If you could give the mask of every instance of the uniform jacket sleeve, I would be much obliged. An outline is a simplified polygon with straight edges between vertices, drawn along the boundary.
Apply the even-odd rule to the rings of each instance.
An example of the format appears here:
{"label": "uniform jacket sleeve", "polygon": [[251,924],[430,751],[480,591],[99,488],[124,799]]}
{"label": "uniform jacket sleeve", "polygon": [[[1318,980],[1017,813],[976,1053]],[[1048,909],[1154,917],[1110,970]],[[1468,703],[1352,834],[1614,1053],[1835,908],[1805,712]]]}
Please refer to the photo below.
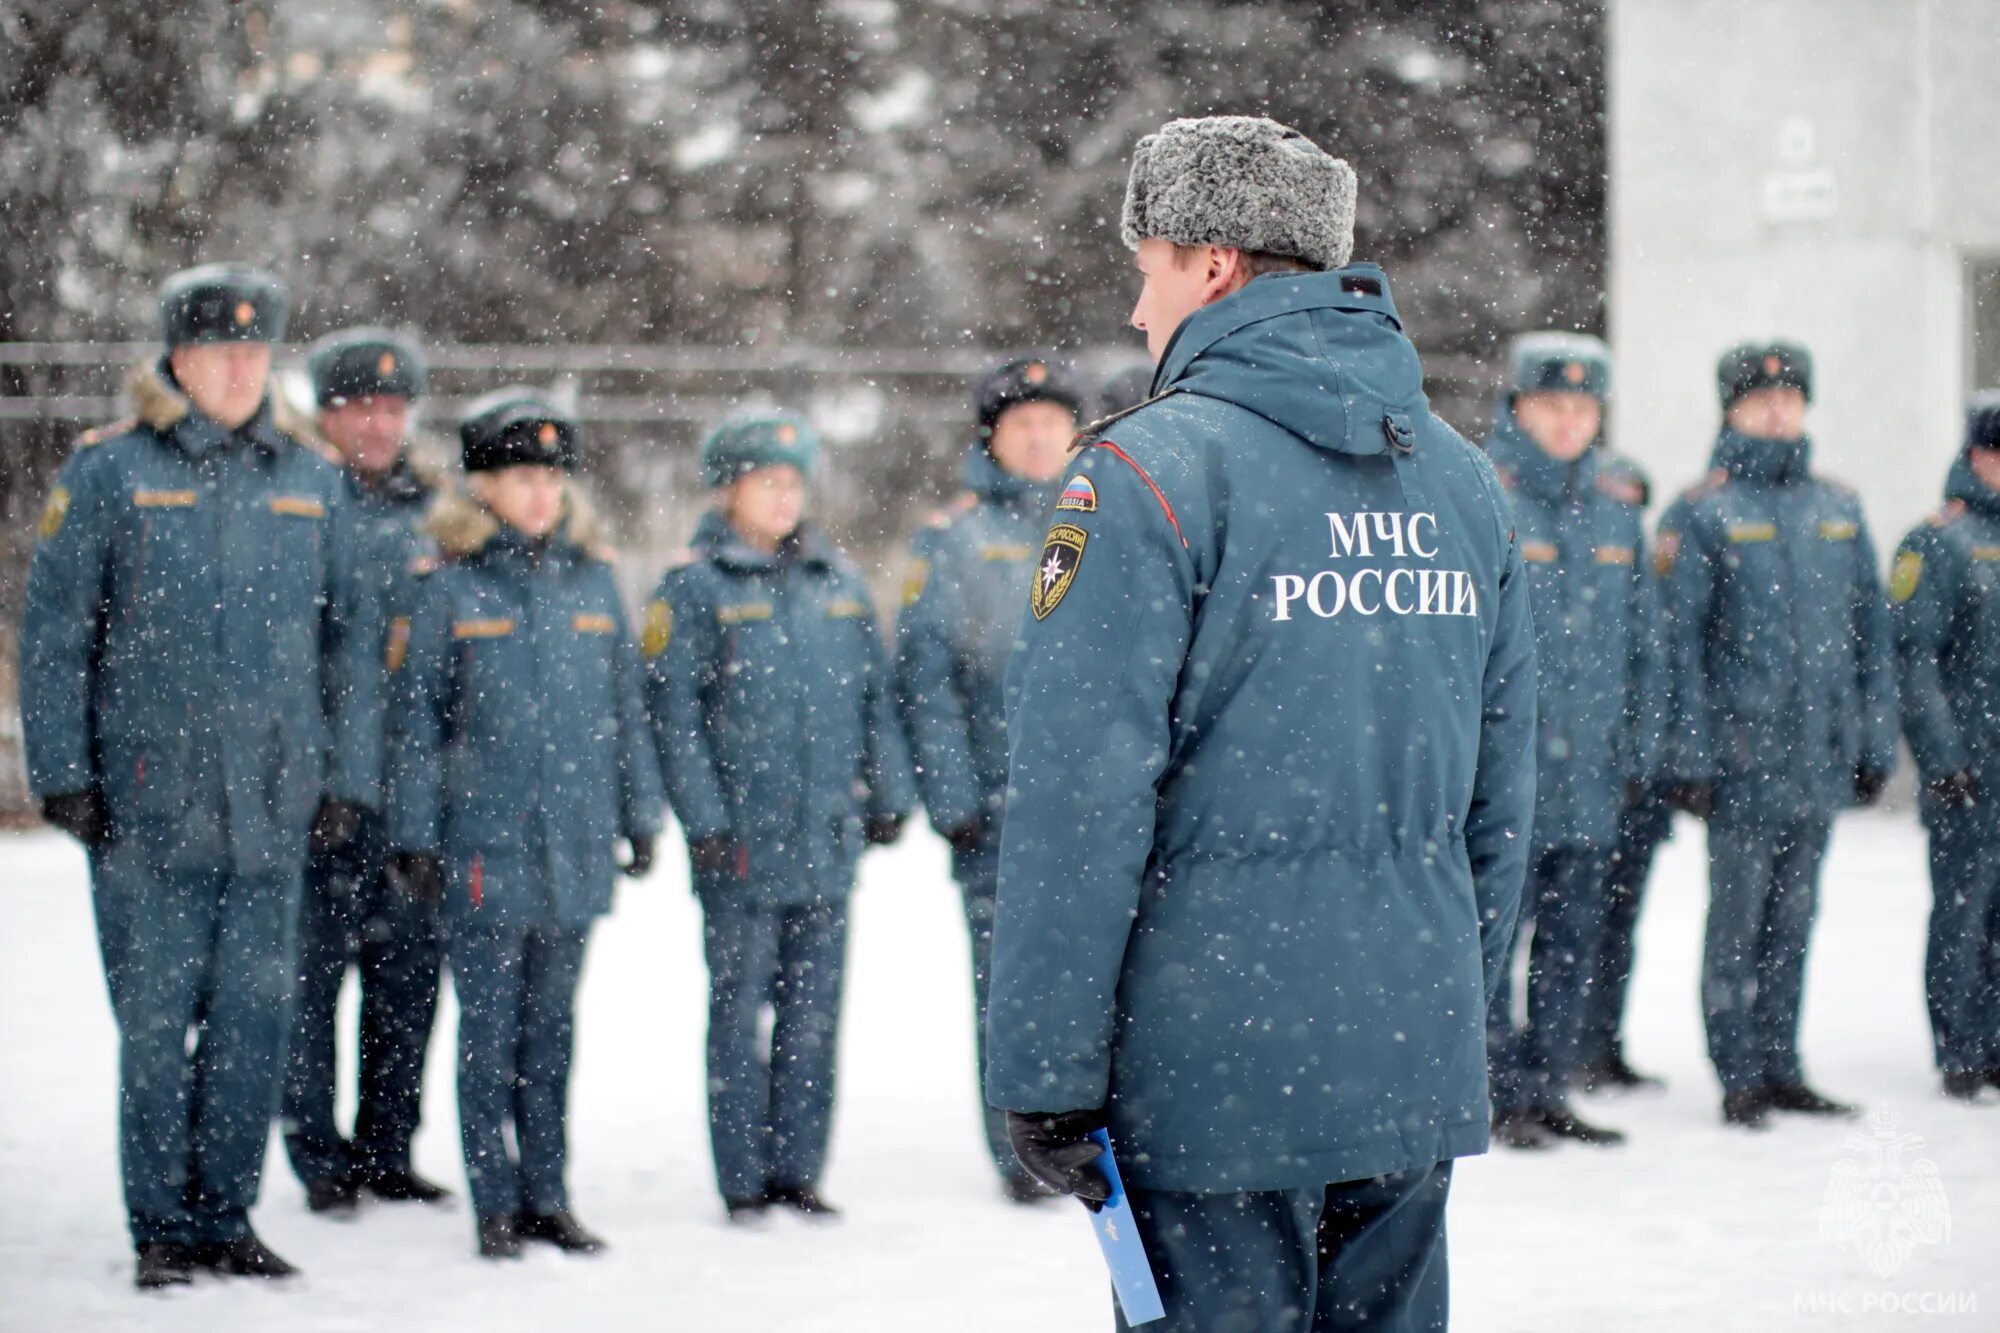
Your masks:
{"label": "uniform jacket sleeve", "polygon": [[983,810],[973,760],[968,701],[960,690],[949,613],[952,590],[935,569],[936,531],[921,533],[911,545],[913,596],[906,599],[897,619],[894,698],[914,756],[916,779],[932,826],[942,834],[968,825]]}
{"label": "uniform jacket sleeve", "polygon": [[1624,777],[1644,783],[1657,777],[1661,766],[1667,706],[1670,694],[1664,652],[1659,581],[1647,556],[1642,533],[1635,545],[1635,576],[1631,586],[1630,657],[1627,672],[1627,751]]}
{"label": "uniform jacket sleeve", "polygon": [[1664,779],[1678,782],[1711,783],[1719,778],[1719,765],[1713,750],[1711,712],[1708,699],[1705,645],[1721,566],[1706,527],[1685,498],[1676,501],[1662,518],[1655,552],[1664,612],[1664,634],[1669,703],[1662,762]]}
{"label": "uniform jacket sleeve", "polygon": [[[863,777],[868,792],[866,810],[870,817],[906,816],[916,804],[917,795],[912,772],[910,748],[898,716],[889,660],[877,620],[872,616],[857,619],[857,630],[863,635],[867,666],[866,685],[866,748]],[[868,588],[857,580],[856,596],[866,604]]]}
{"label": "uniform jacket sleeve", "polygon": [[1194,565],[1156,498],[1131,466],[1104,449],[1092,449],[1081,462],[1101,497],[1096,513],[1057,516],[1089,534],[1065,596],[1039,620],[1030,608],[1009,674],[1010,778],[1003,835],[988,1023],[987,1101],[1000,1109],[1058,1111],[1099,1107],[1107,1097],[1116,994],[1134,916],[1154,843],[1157,789],[1170,754],[1170,712],[1192,630]]}
{"label": "uniform jacket sleeve", "polygon": [[29,784],[41,796],[75,793],[97,786],[101,777],[94,771],[91,711],[99,642],[106,597],[114,514],[109,484],[96,454],[81,448],[63,466],[44,513],[41,535],[31,560],[21,633],[19,690]]}
{"label": "uniform jacket sleeve", "polygon": [[390,729],[395,741],[389,748],[386,809],[389,844],[393,850],[434,852],[441,849],[444,788],[444,756],[455,691],[450,599],[444,575],[435,574],[421,580],[416,591],[407,645],[401,663],[389,677]]}
{"label": "uniform jacket sleeve", "polygon": [[365,562],[383,553],[364,550],[354,510],[335,487],[329,535],[326,603],[322,614],[322,655],[328,719],[334,741],[327,783],[329,795],[373,809],[382,806],[385,700],[384,664],[388,627],[382,582]]}
{"label": "uniform jacket sleeve", "polygon": [[689,842],[731,834],[730,816],[708,730],[705,703],[721,667],[722,637],[707,599],[699,589],[699,565],[667,573],[654,597],[665,606],[669,626],[663,647],[646,661],[646,702],[659,769],[668,798]]}
{"label": "uniform jacket sleeve", "polygon": [[1960,572],[1934,529],[1926,525],[1912,532],[1898,550],[1898,563],[1915,561],[1914,584],[1898,587],[1892,612],[1900,685],[1901,722],[1920,773],[1926,782],[1968,770],[1973,762],[1950,706],[1941,675],[1940,660],[1946,644],[1958,595]]}
{"label": "uniform jacket sleeve", "polygon": [[1510,536],[1498,594],[1496,626],[1483,677],[1482,719],[1474,787],[1464,830],[1479,914],[1483,973],[1489,1001],[1495,992],[1512,949],[1526,869],[1536,792],[1537,664],[1528,579],[1517,541]]}
{"label": "uniform jacket sleeve", "polygon": [[644,669],[622,605],[615,611],[618,627],[614,656],[616,703],[618,711],[618,764],[621,812],[621,831],[628,839],[655,836],[661,828],[664,797],[657,756],[643,698]]}
{"label": "uniform jacket sleeve", "polygon": [[1876,549],[1857,502],[1852,601],[1853,637],[1857,658],[1859,696],[1862,705],[1860,767],[1887,774],[1895,768],[1897,731],[1897,695],[1892,622],[1878,570]]}

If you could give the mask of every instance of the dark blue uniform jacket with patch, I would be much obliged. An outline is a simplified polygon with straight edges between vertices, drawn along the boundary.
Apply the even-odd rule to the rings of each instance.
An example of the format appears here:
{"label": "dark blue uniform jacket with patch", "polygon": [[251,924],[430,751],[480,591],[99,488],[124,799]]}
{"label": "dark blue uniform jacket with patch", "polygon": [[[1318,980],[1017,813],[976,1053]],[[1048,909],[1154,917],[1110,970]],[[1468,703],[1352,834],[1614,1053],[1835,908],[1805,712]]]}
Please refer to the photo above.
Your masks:
{"label": "dark blue uniform jacket with patch", "polygon": [[1594,448],[1567,465],[1548,455],[1528,437],[1504,403],[1486,447],[1508,492],[1532,595],[1538,661],[1538,796],[1532,843],[1536,848],[1612,848],[1617,838],[1627,782],[1648,779],[1655,768],[1667,695],[1656,649],[1657,601],[1644,548],[1642,489],[1622,472],[1608,471],[1604,457]]}
{"label": "dark blue uniform jacket with patch", "polygon": [[192,407],[161,363],[134,376],[136,421],[89,435],[64,467],[48,503],[31,569],[22,633],[21,701],[31,787],[43,795],[102,788],[118,838],[139,841],[156,864],[252,873],[293,868],[304,860],[307,826],[324,793],[370,807],[380,805],[380,628],[378,607],[356,572],[355,538],[341,471],[277,426],[268,403],[233,435]]}
{"label": "dark blue uniform jacket with patch", "polygon": [[1167,349],[1156,383],[1172,394],[1108,426],[1059,494],[1009,681],[1012,758],[996,923],[986,1091],[993,1106],[1045,1112],[1106,1106],[1127,1179],[1154,1190],[1221,1191],[1294,1188],[1408,1169],[1484,1150],[1489,1132],[1483,1013],[1516,921],[1534,799],[1534,647],[1526,577],[1492,464],[1428,411],[1418,358],[1373,265],[1329,274],[1263,277],[1187,319]]}
{"label": "dark blue uniform jacket with patch", "polygon": [[1673,694],[1664,763],[1676,781],[1722,783],[1720,813],[1729,819],[1778,823],[1798,819],[1826,819],[1853,803],[1857,768],[1891,771],[1895,759],[1896,699],[1889,615],[1859,499],[1850,489],[1810,474],[1810,441],[1757,440],[1724,429],[1716,442],[1710,477],[1678,499],[1661,518],[1655,559],[1668,612],[1668,662]]}

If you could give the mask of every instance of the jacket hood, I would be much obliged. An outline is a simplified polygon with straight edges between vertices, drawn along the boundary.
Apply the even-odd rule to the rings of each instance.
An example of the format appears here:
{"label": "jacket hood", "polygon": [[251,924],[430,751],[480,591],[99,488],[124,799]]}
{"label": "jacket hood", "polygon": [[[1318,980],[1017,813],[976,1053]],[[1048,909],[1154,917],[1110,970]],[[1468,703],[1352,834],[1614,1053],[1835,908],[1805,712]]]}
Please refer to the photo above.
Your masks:
{"label": "jacket hood", "polygon": [[1711,458],[1711,466],[1722,470],[1741,480],[1783,484],[1802,482],[1810,476],[1811,444],[1809,435],[1793,440],[1765,439],[1743,435],[1725,426],[1720,431]]}
{"label": "jacket hood", "polygon": [[1486,451],[1496,466],[1510,476],[1520,491],[1540,500],[1556,503],[1590,485],[1600,466],[1600,456],[1594,446],[1588,449],[1576,460],[1566,463],[1553,457],[1539,446],[1520,425],[1504,396],[1497,405],[1493,428],[1485,444]]}
{"label": "jacket hood", "polygon": [[1188,317],[1170,340],[1155,381],[1156,390],[1190,393],[1225,400],[1263,417],[1314,447],[1350,454],[1385,454],[1390,447],[1381,409],[1423,410],[1422,371],[1416,350],[1405,335],[1381,268],[1370,263],[1322,273],[1266,275]]}
{"label": "jacket hood", "polygon": [[1982,483],[1972,468],[1970,457],[1970,445],[1962,447],[1948,475],[1945,488],[1945,498],[1949,501],[1958,501],[1985,514],[2000,516],[2000,493]]}
{"label": "jacket hood", "polygon": [[[172,376],[168,355],[162,355],[158,360],[137,365],[128,375],[126,387],[138,421],[172,440],[197,457],[223,444],[233,434],[197,409]],[[281,394],[268,392],[249,422],[233,433],[275,453],[289,443],[300,443],[311,449],[316,438],[309,422],[287,406]]]}
{"label": "jacket hood", "polygon": [[[482,551],[503,533],[503,525],[495,514],[467,490],[453,489],[440,494],[427,516],[426,527],[437,540],[446,559],[465,559]],[[599,543],[600,525],[594,506],[573,481],[565,493],[564,514],[556,529],[556,540],[592,558],[608,560],[611,553]]]}
{"label": "jacket hood", "polygon": [[1007,506],[1030,506],[1053,495],[1054,483],[1034,483],[1009,472],[993,457],[986,443],[980,441],[973,444],[966,453],[961,470],[961,482],[965,489],[987,502]]}

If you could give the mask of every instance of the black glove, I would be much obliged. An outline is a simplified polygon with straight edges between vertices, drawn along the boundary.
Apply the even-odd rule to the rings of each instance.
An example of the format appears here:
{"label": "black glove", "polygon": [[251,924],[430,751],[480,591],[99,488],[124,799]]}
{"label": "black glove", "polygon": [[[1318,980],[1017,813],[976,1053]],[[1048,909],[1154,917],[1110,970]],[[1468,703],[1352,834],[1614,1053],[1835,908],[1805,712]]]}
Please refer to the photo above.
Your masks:
{"label": "black glove", "polygon": [[702,837],[689,844],[690,859],[694,870],[704,872],[732,871],[737,861],[737,844],[730,836],[724,834]]}
{"label": "black glove", "polygon": [[391,857],[386,869],[386,875],[392,887],[409,897],[435,903],[442,897],[444,870],[442,858],[433,852],[398,851]]}
{"label": "black glove", "polygon": [[989,822],[986,816],[980,814],[967,823],[949,830],[945,835],[953,850],[963,855],[970,855],[985,847]]}
{"label": "black glove", "polygon": [[1861,806],[1870,806],[1877,802],[1888,784],[1890,774],[1886,771],[1868,767],[1858,767],[1854,776],[1854,791],[1856,803]]}
{"label": "black glove", "polygon": [[881,815],[868,817],[865,824],[865,841],[872,846],[886,846],[894,843],[901,836],[904,820],[902,815]]}
{"label": "black glove", "polygon": [[1948,809],[1970,808],[1978,804],[1980,795],[1978,780],[1968,771],[1960,771],[1933,780],[1926,784],[1928,795]]}
{"label": "black glove", "polygon": [[1711,819],[1715,812],[1716,798],[1716,784],[1708,782],[1677,782],[1668,784],[1663,788],[1662,799],[1669,808],[1681,811],[1703,821]]}
{"label": "black glove", "polygon": [[339,850],[352,842],[361,829],[363,809],[352,803],[328,796],[321,801],[309,833],[309,850],[315,857]]}
{"label": "black glove", "polygon": [[53,795],[43,798],[42,815],[47,823],[69,834],[91,851],[98,850],[110,841],[110,819],[103,796],[97,788],[82,791]]}
{"label": "black glove", "polygon": [[630,859],[621,868],[622,873],[629,878],[643,878],[650,870],[654,860],[655,840],[651,835],[640,835],[627,838],[631,851]]}
{"label": "black glove", "polygon": [[1645,797],[1647,788],[1645,783],[1641,780],[1636,778],[1627,778],[1623,785],[1623,791],[1624,803],[1627,808],[1635,807],[1641,803]]}
{"label": "black glove", "polygon": [[1021,1166],[1038,1181],[1059,1193],[1076,1195],[1095,1210],[1110,1198],[1109,1178],[1092,1164],[1104,1149],[1087,1135],[1108,1123],[1101,1108],[1057,1113],[1007,1111],[1005,1119],[1009,1142]]}

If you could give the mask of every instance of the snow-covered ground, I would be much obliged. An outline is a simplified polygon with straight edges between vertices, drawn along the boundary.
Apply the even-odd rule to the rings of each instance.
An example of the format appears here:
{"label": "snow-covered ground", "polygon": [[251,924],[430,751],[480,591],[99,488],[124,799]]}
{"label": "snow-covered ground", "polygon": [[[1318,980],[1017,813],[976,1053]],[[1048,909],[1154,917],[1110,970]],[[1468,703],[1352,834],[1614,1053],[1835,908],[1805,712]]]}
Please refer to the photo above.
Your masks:
{"label": "snow-covered ground", "polygon": [[[97,964],[82,857],[67,841],[45,834],[0,840],[0,1330],[481,1330],[939,1330],[1109,1328],[1109,1295],[1083,1215],[1068,1204],[1025,1211],[1002,1202],[979,1144],[971,1069],[968,964],[942,845],[926,834],[868,862],[854,911],[841,1109],[826,1193],[848,1210],[841,1225],[779,1224],[760,1234],[726,1229],[709,1178],[700,1070],[704,991],[695,911],[676,852],[648,882],[621,888],[619,910],[597,931],[582,1000],[571,1170],[576,1212],[615,1246],[598,1260],[568,1260],[541,1247],[511,1267],[476,1261],[466,1212],[378,1206],[345,1225],[311,1218],[274,1138],[257,1227],[310,1276],[285,1288],[210,1281],[162,1298],[133,1294],[116,1174],[114,1034]],[[1841,1161],[1869,1162],[1872,1125],[1787,1121],[1766,1136],[1724,1130],[1701,1042],[1695,987],[1704,891],[1700,832],[1690,827],[1663,854],[1643,928],[1630,1046],[1635,1063],[1670,1077],[1665,1095],[1588,1102],[1588,1112],[1633,1134],[1628,1148],[1485,1157],[1462,1165],[1451,1214],[1455,1328],[1470,1333],[2000,1326],[2000,1107],[1946,1104],[1931,1072],[1920,976],[1928,896],[1921,835],[1907,818],[1856,816],[1843,821],[1833,846],[1810,974],[1804,1041],[1810,1074],[1832,1094],[1861,1099],[1923,1145],[1903,1145],[1875,1198],[1882,1216],[1895,1211],[1904,1170],[1932,1161],[1950,1208],[1949,1238],[1917,1247],[1886,1279],[1823,1234],[1829,1183]],[[435,1044],[420,1167],[459,1186],[447,1009]]]}

